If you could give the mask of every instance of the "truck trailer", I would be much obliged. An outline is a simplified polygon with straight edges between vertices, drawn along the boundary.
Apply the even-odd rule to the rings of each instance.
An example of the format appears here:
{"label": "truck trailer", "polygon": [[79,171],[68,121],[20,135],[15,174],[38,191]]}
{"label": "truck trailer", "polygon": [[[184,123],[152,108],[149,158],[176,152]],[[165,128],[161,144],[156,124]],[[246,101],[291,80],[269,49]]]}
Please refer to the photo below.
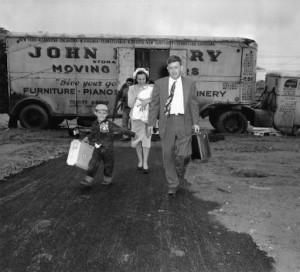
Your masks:
{"label": "truck trailer", "polygon": [[183,74],[196,81],[199,115],[203,118],[208,117],[211,123],[219,132],[238,133],[246,131],[248,122],[254,123],[256,119],[253,106],[256,83],[256,73],[257,43],[252,39],[236,37],[147,36],[99,35],[76,35],[37,33],[9,33],[5,38],[5,49],[7,73],[7,88],[1,88],[0,92],[1,102],[0,113],[8,113],[12,120],[19,120],[21,125],[26,128],[48,128],[59,124],[66,119],[77,119],[78,125],[87,124],[94,118],[93,107],[100,102],[107,104],[112,115],[117,93],[127,78],[131,77],[136,68],[143,67],[149,71],[151,82],[168,75],[166,61],[170,55],[178,55],[183,61]]}

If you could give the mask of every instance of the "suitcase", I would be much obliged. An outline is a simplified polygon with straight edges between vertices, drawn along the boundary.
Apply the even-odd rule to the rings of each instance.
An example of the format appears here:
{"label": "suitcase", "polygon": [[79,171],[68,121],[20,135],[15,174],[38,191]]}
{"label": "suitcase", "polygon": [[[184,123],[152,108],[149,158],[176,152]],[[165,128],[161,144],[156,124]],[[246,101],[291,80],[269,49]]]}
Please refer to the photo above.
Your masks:
{"label": "suitcase", "polygon": [[72,166],[76,166],[84,170],[88,170],[88,164],[92,156],[93,151],[94,147],[86,143],[79,140],[72,140],[69,151],[67,159],[67,164]]}
{"label": "suitcase", "polygon": [[193,134],[192,137],[192,153],[191,157],[193,161],[195,159],[199,159],[205,161],[206,161],[211,157],[211,153],[209,145],[208,133],[206,132],[199,132],[201,133]]}

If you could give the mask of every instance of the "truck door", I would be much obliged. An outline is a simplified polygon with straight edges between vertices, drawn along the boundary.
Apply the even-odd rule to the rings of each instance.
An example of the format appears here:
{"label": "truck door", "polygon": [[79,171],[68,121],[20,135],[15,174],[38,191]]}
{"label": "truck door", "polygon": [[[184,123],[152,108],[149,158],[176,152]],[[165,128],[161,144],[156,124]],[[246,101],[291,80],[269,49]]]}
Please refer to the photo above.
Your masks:
{"label": "truck door", "polygon": [[181,58],[182,62],[183,72],[182,70],[182,75],[185,76],[186,76],[187,68],[187,50],[171,49],[170,52],[170,56],[172,55],[176,55]]}
{"label": "truck door", "polygon": [[297,78],[278,77],[276,82],[278,82],[276,88],[276,110],[274,116],[274,124],[275,128],[282,132],[287,133],[292,133],[294,126],[297,127],[297,122],[299,122],[299,117],[297,117],[297,110],[299,111],[296,106],[297,104],[297,97],[299,101],[299,95],[296,94],[299,93],[299,89],[298,85],[299,83]]}
{"label": "truck door", "polygon": [[[132,78],[132,77],[134,70],[134,66],[135,62],[134,59],[135,53],[135,49],[133,48],[117,48],[117,83],[118,81],[117,90],[119,91],[124,83],[125,83],[127,78]],[[121,114],[122,112],[120,107],[116,113],[117,114]],[[115,103],[114,104],[114,108],[115,107],[119,106]]]}

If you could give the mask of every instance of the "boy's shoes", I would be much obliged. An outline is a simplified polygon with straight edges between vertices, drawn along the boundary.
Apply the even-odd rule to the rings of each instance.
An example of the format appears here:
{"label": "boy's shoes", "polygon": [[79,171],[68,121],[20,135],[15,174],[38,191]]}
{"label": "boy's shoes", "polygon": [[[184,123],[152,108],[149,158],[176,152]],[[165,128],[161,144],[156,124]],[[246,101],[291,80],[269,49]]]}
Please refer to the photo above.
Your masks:
{"label": "boy's shoes", "polygon": [[93,182],[93,177],[89,176],[85,176],[85,179],[79,183],[82,184],[80,185],[87,187],[91,187]]}
{"label": "boy's shoes", "polygon": [[101,184],[105,186],[110,185],[112,181],[112,177],[110,177],[104,176],[103,182]]}
{"label": "boy's shoes", "polygon": [[167,192],[167,195],[170,196],[176,196],[176,194],[178,190],[177,188],[169,188]]}

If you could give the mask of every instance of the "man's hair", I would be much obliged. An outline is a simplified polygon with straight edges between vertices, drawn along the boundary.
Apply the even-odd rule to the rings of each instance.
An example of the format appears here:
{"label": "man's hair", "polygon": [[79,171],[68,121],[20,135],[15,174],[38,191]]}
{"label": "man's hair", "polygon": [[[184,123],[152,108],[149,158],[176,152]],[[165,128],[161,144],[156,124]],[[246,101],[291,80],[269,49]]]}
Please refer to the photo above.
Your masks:
{"label": "man's hair", "polygon": [[168,65],[175,62],[179,62],[180,64],[181,65],[182,65],[182,61],[181,61],[180,57],[179,57],[175,55],[171,55],[168,59],[167,61],[167,65]]}

